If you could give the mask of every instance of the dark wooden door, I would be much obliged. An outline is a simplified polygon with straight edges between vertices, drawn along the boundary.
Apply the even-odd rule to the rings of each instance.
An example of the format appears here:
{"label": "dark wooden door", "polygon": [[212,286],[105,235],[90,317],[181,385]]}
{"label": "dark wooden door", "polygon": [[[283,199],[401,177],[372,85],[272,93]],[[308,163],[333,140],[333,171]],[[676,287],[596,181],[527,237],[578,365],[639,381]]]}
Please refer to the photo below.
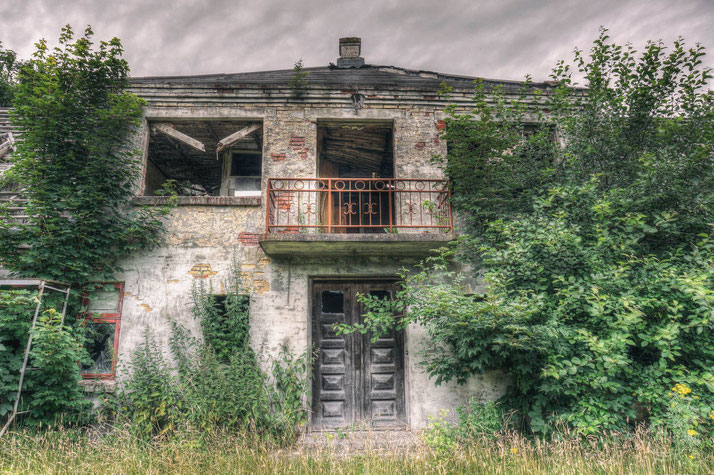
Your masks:
{"label": "dark wooden door", "polygon": [[357,298],[357,294],[370,294],[380,298],[391,298],[395,289],[394,282],[361,281],[357,282],[317,282],[313,284],[313,340],[319,351],[313,374],[312,421],[315,426],[329,428],[342,427],[354,424],[372,427],[393,427],[403,425],[405,420],[404,393],[404,336],[402,331],[392,333],[372,342],[369,334],[363,335],[356,333],[345,335],[337,335],[333,328],[334,323],[361,323],[363,309]]}

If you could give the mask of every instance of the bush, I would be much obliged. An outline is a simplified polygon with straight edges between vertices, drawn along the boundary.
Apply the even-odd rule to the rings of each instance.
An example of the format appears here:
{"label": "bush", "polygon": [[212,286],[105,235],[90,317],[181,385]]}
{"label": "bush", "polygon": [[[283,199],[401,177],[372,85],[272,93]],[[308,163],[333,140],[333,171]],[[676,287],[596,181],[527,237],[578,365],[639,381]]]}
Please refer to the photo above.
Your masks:
{"label": "bush", "polygon": [[424,432],[423,437],[428,446],[440,453],[448,453],[459,448],[465,448],[486,441],[494,441],[507,435],[510,425],[510,416],[504,412],[500,405],[494,401],[482,402],[476,399],[471,399],[467,405],[457,408],[457,421],[454,423],[447,421],[448,411],[442,411],[438,418],[431,417],[428,429]]}
{"label": "bush", "polygon": [[262,370],[257,357],[249,343],[249,301],[236,270],[238,266],[234,261],[234,270],[225,298],[219,302],[201,282],[193,288],[194,317],[200,322],[203,332],[202,339],[193,338],[180,324],[173,323],[170,343],[171,363],[167,360],[148,334],[143,344],[133,356],[129,365],[130,375],[119,394],[109,405],[109,411],[142,437],[154,437],[185,430],[209,430],[248,431],[281,442],[293,441],[298,431],[308,419],[304,403],[308,399],[309,375],[313,357],[309,354],[296,357],[284,345],[277,357],[268,363],[272,370],[270,376]]}
{"label": "bush", "polygon": [[[511,373],[512,383],[502,402],[506,408],[517,410],[525,428],[546,435],[562,425],[587,436],[605,431],[629,432],[642,422],[663,425],[676,434],[708,426],[708,411],[714,408],[714,130],[714,95],[706,89],[712,71],[700,67],[704,50],[699,46],[687,49],[681,39],[667,52],[661,43],[649,43],[640,55],[630,46],[613,45],[603,29],[588,57],[576,50],[575,70],[587,80],[587,91],[574,87],[569,64],[559,63],[553,73],[557,86],[546,94],[526,81],[522,94],[511,100],[500,90],[477,84],[473,111],[462,114],[451,108],[444,137],[450,145],[445,165],[453,187],[453,206],[466,220],[467,234],[456,249],[428,260],[422,268],[405,277],[404,288],[391,303],[361,297],[367,309],[365,324],[342,329],[379,333],[414,322],[425,326],[435,346],[421,355],[424,368],[438,383],[453,380],[463,384],[470,376],[501,368]],[[689,413],[668,395],[676,384],[687,386],[700,398]],[[457,274],[446,260],[455,257],[476,271],[471,275]],[[488,291],[471,296],[465,279],[479,280]],[[534,128],[527,130],[524,123],[536,121]],[[543,103],[549,114],[533,105]]]}
{"label": "bush", "polygon": [[[80,379],[78,361],[85,361],[88,357],[83,347],[83,329],[70,318],[63,324],[61,314],[54,307],[61,307],[62,303],[55,294],[46,294],[43,298],[43,304],[33,335],[33,340],[18,411],[22,413],[15,422],[27,426],[55,424],[59,422],[76,423],[86,420],[90,404],[86,399],[81,388],[77,383]],[[15,401],[23,359],[37,302],[37,291],[21,290],[0,290],[0,416],[3,420],[9,416]]]}

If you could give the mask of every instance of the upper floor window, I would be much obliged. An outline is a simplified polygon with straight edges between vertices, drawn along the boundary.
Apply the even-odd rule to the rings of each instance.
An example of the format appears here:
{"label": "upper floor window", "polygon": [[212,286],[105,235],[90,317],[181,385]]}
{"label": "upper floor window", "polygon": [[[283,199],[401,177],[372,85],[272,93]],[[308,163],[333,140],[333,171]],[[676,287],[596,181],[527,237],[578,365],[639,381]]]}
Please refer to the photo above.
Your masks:
{"label": "upper floor window", "polygon": [[237,151],[233,151],[227,159],[226,164],[226,172],[223,177],[221,195],[224,196],[260,196],[261,192],[262,162],[262,156],[260,152]]}
{"label": "upper floor window", "polygon": [[143,195],[148,196],[156,195],[168,180],[173,180],[179,196],[203,197],[218,196],[259,196],[262,165],[262,123],[253,121],[223,120],[173,120],[173,121],[149,121],[150,135]]}

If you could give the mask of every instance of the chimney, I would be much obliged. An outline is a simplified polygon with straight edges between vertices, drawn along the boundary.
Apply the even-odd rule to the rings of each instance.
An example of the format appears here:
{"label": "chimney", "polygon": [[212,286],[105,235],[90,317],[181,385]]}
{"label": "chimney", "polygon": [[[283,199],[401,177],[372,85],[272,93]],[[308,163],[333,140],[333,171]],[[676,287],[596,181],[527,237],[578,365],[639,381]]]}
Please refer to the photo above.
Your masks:
{"label": "chimney", "polygon": [[361,38],[357,37],[347,37],[339,39],[339,57],[337,60],[337,68],[359,68],[365,64],[364,58],[360,57],[361,51]]}

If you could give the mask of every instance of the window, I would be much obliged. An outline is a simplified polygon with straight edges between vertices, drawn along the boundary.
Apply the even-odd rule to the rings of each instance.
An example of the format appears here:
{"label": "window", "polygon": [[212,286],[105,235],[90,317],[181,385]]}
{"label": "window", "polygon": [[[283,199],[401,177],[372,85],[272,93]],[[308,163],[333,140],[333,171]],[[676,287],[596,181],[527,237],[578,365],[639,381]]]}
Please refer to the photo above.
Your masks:
{"label": "window", "polygon": [[86,332],[85,348],[88,352],[92,361],[90,365],[80,364],[82,377],[86,379],[110,379],[116,376],[116,356],[118,348],[121,313],[123,297],[123,283],[105,283],[96,285],[85,293],[84,304],[87,308],[84,321]]}
{"label": "window", "polygon": [[230,174],[227,178],[227,182],[223,194],[230,196],[260,196],[261,192],[262,158],[261,154],[254,152],[237,151],[231,153],[230,160]]}
{"label": "window", "polygon": [[172,179],[174,189],[180,197],[193,197],[260,196],[260,180],[262,165],[262,123],[258,121],[193,119],[167,121],[152,120],[148,122],[150,132],[144,181],[144,196],[156,196],[162,193],[165,182]]}

